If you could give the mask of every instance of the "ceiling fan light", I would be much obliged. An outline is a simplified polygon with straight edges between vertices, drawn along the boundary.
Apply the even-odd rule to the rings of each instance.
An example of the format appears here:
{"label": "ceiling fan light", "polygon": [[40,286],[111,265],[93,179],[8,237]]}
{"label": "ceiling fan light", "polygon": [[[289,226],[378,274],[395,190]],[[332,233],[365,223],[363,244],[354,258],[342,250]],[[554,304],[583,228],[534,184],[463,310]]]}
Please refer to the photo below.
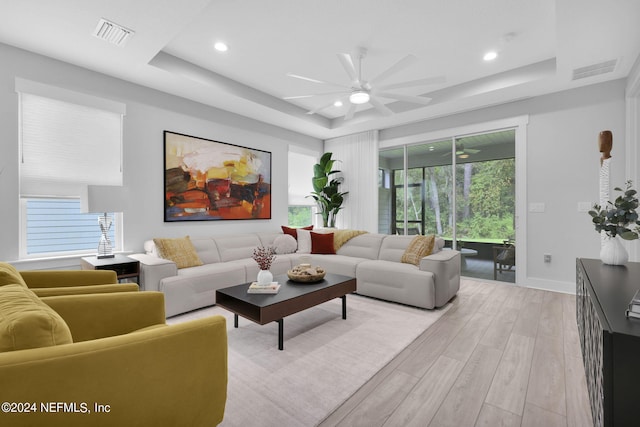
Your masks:
{"label": "ceiling fan light", "polygon": [[349,97],[349,101],[353,104],[363,104],[369,102],[370,98],[370,94],[365,91],[361,90],[357,90],[357,91],[352,92]]}

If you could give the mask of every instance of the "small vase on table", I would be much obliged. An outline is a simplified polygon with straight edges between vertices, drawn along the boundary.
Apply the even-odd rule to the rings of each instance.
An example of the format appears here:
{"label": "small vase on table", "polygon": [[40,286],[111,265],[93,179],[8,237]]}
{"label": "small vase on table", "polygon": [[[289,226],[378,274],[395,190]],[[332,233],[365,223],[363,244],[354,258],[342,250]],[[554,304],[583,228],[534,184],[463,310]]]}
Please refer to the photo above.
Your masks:
{"label": "small vase on table", "polygon": [[260,270],[257,275],[257,281],[258,285],[265,286],[270,284],[273,280],[273,274],[269,271],[271,270]]}

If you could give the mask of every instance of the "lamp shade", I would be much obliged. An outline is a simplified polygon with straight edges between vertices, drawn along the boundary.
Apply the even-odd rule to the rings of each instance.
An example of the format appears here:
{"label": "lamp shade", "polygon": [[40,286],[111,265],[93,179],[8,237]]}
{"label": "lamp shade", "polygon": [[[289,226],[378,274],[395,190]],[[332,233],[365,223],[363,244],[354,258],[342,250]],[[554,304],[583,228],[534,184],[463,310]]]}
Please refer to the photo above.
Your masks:
{"label": "lamp shade", "polygon": [[88,213],[123,212],[125,209],[128,198],[128,188],[121,186],[89,185],[84,187],[81,197],[81,213]]}

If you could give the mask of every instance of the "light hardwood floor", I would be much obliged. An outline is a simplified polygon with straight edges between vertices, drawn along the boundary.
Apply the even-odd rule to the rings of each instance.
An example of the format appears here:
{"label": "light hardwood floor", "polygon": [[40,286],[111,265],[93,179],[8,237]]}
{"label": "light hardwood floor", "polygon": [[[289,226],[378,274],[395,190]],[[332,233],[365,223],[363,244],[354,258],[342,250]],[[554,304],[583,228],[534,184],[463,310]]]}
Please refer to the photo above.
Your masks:
{"label": "light hardwood floor", "polygon": [[514,285],[464,279],[457,297],[453,300],[451,309],[342,405],[322,422],[319,426],[368,426],[417,426],[494,427],[501,426],[588,427],[592,425],[575,316],[575,296],[519,287]]}

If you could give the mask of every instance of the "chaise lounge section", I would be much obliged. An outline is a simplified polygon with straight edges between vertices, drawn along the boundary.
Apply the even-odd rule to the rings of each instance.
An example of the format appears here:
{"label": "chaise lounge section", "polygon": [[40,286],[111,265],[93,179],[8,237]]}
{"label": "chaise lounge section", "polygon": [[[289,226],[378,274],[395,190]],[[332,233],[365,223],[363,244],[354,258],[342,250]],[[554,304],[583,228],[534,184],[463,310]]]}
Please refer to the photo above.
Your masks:
{"label": "chaise lounge section", "polygon": [[[283,274],[302,261],[302,257],[332,273],[357,277],[357,293],[394,302],[430,309],[444,306],[457,292],[460,285],[460,252],[442,249],[445,242],[437,237],[433,253],[421,259],[419,265],[402,263],[401,258],[414,237],[366,233],[352,238],[342,245],[335,254],[320,254],[296,253],[278,254],[271,268],[273,275]],[[145,242],[145,253],[129,255],[140,261],[141,289],[148,291],[159,291],[165,294],[166,313],[168,317],[215,304],[215,290],[255,280],[259,269],[257,264],[251,257],[254,249],[259,246],[273,246],[277,237],[284,234],[277,232],[190,238],[202,265],[179,269],[174,262],[158,256],[153,240]]]}

